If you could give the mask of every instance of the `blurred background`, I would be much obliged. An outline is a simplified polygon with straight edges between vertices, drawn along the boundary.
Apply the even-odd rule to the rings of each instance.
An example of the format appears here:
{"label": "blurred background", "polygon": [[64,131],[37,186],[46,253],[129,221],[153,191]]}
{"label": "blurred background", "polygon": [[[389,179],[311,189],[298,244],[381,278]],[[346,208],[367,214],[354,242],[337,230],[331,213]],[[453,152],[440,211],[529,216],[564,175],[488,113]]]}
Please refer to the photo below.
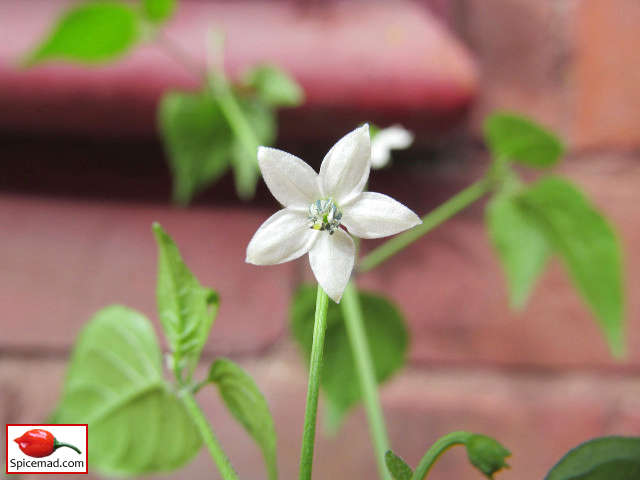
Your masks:
{"label": "blurred background", "polygon": [[[491,435],[512,451],[511,470],[499,474],[498,479],[537,480],[569,449],[590,438],[610,434],[640,435],[640,223],[640,127],[640,3],[635,0],[482,0],[360,1],[181,0],[165,35],[203,64],[207,61],[205,39],[211,24],[226,31],[225,67],[231,76],[256,61],[269,60],[286,69],[305,88],[306,104],[280,112],[277,146],[317,166],[334,142],[365,120],[383,127],[399,122],[417,135],[413,148],[395,155],[392,168],[371,173],[371,189],[392,196],[422,215],[480,177],[489,161],[481,137],[483,118],[497,109],[525,114],[556,131],[567,143],[569,154],[557,171],[579,184],[617,227],[625,249],[630,355],[624,362],[612,361],[599,329],[556,260],[545,274],[525,312],[510,312],[503,276],[483,228],[483,204],[473,206],[358,282],[363,288],[386,292],[403,310],[411,335],[408,367],[383,387],[382,396],[393,450],[414,466],[431,443],[452,430],[468,430]],[[244,264],[245,248],[256,229],[278,206],[262,183],[251,203],[238,201],[230,174],[198,197],[189,209],[171,206],[171,178],[156,127],[156,105],[165,90],[198,88],[199,80],[158,47],[145,44],[115,63],[93,68],[56,63],[21,70],[19,60],[38,44],[64,9],[77,2],[58,0],[3,0],[0,4],[0,419],[7,423],[43,423],[58,399],[69,352],[79,330],[99,308],[118,302],[142,311],[157,324],[155,305],[156,249],[150,225],[159,221],[176,242],[197,278],[220,293],[223,302],[202,363],[220,355],[230,356],[253,374],[270,404],[278,432],[281,479],[296,478],[306,391],[306,366],[288,334],[288,305],[295,286],[311,278],[306,260],[265,268]],[[318,479],[376,479],[376,469],[363,411],[352,412],[338,436],[319,435],[314,472]],[[224,411],[213,389],[201,395],[207,413],[242,479],[264,479],[260,452]],[[461,451],[452,450],[437,465],[429,479],[480,479]],[[217,478],[211,461],[204,452],[185,469],[163,478]]]}

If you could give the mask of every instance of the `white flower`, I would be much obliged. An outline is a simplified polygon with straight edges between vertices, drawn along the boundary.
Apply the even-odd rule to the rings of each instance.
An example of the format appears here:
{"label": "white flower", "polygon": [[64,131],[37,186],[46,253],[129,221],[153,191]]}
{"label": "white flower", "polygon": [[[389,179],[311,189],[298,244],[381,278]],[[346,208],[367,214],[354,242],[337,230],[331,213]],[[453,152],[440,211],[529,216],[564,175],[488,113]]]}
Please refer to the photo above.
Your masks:
{"label": "white flower", "polygon": [[[370,170],[370,142],[368,125],[364,125],[344,137],[336,143],[324,158],[318,174],[307,164],[295,156],[273,148],[259,147],[258,160],[263,177],[272,194],[285,207],[265,221],[255,234],[247,247],[246,262],[258,265],[271,265],[287,262],[308,253],[312,270],[319,284],[333,301],[339,302],[352,271],[355,258],[355,245],[350,235],[362,238],[379,238],[395,234],[421,223],[417,215],[400,203],[389,197],[379,193],[363,192]],[[341,226],[348,228],[348,233]]]}
{"label": "white flower", "polygon": [[403,128],[401,125],[395,125],[379,130],[373,137],[371,143],[371,168],[378,169],[385,167],[389,162],[391,158],[391,149],[407,149],[413,142],[414,138],[413,133]]}

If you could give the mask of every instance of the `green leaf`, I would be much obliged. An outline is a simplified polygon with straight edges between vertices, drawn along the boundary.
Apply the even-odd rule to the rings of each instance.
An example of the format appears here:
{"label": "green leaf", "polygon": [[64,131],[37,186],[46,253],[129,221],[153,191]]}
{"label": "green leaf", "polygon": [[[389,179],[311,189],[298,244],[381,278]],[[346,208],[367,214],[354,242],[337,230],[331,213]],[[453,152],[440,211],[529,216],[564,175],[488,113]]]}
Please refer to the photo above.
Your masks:
{"label": "green leaf", "polygon": [[235,138],[223,114],[217,101],[207,90],[201,93],[191,94],[180,92],[170,92],[163,97],[158,110],[159,126],[168,155],[174,181],[173,196],[176,203],[186,206],[195,194],[215,181],[227,171],[232,153],[235,147]]}
{"label": "green leaf", "polygon": [[147,18],[153,22],[163,22],[169,19],[173,14],[176,7],[176,0],[143,0],[143,9]]}
{"label": "green leaf", "polygon": [[485,138],[492,153],[495,158],[507,158],[521,163],[530,167],[540,168],[549,167],[555,164],[564,153],[564,147],[558,138],[550,131],[528,119],[514,114],[504,113],[497,113],[490,116],[486,121],[484,127]]}
{"label": "green leaf", "polygon": [[640,478],[640,437],[622,437],[613,436],[597,438],[583,443],[566,454],[550,471],[544,480],[636,480]]}
{"label": "green leaf", "polygon": [[[327,402],[327,422],[331,430],[337,429],[348,410],[361,400],[360,387],[352,352],[340,306],[330,301],[328,309],[327,324],[321,381],[321,386]],[[389,378],[404,365],[408,344],[408,335],[402,315],[390,301],[380,296],[369,293],[360,293],[360,301],[364,317],[368,343],[372,353],[377,382],[381,383]],[[293,336],[299,344],[307,359],[310,358],[313,330],[316,294],[316,287],[301,287],[295,294],[291,311],[291,327]]]}
{"label": "green leaf", "polygon": [[257,146],[262,145],[273,145],[277,132],[277,124],[274,110],[259,99],[241,97],[236,95],[235,99],[253,132],[255,139],[258,143],[251,151],[238,138],[234,139],[231,164],[233,168],[237,194],[244,200],[252,198],[255,193],[256,186],[260,176],[260,172],[257,160]]}
{"label": "green leaf", "polygon": [[208,377],[208,381],[215,383],[218,387],[220,394],[231,413],[245,428],[261,449],[268,472],[268,479],[277,480],[276,435],[273,420],[266,401],[253,379],[240,366],[228,359],[219,358],[212,365]]}
{"label": "green leaf", "polygon": [[510,301],[512,308],[520,309],[524,307],[532,289],[543,270],[551,252],[550,245],[535,219],[531,217],[530,213],[519,204],[516,197],[502,193],[492,198],[487,207],[486,214],[487,226],[491,240],[505,271],[510,294]]}
{"label": "green leaf", "polygon": [[134,9],[130,6],[121,2],[103,1],[89,2],[72,7],[64,14],[46,40],[25,58],[25,65],[29,66],[46,61],[63,60],[87,63],[98,63],[110,61],[123,55],[137,42],[140,32],[140,20]]}
{"label": "green leaf", "polygon": [[625,353],[625,333],[621,247],[614,231],[606,219],[574,185],[562,179],[554,177],[548,177],[539,181],[518,197],[520,204],[527,212],[527,216],[537,222],[539,231],[543,232],[554,251],[558,253],[566,266],[575,285],[598,319],[613,354],[619,356]]}
{"label": "green leaf", "polygon": [[61,399],[54,416],[54,423],[88,423],[90,432],[88,449],[90,468],[106,475],[137,475],[175,470],[189,461],[197,454],[201,444],[200,436],[183,405],[169,390],[162,376],[161,352],[152,325],[142,314],[122,306],[111,306],[99,311],[82,331],[74,347]]}
{"label": "green leaf", "polygon": [[[174,202],[183,205],[188,204],[193,195],[212,183],[227,171],[229,165],[233,168],[237,194],[245,200],[253,197],[260,174],[257,158],[257,149],[259,145],[272,145],[276,135],[276,117],[272,108],[259,99],[242,97],[225,87],[214,88],[195,94],[173,92],[164,96],[158,112],[160,129],[162,133],[174,178]],[[253,145],[247,145],[247,138],[239,138],[236,130],[231,127],[228,110],[230,102],[233,108],[235,104],[234,119],[240,114],[247,125],[249,140]],[[228,101],[227,95],[232,96],[232,102]]]}
{"label": "green leaf", "polygon": [[153,228],[159,251],[157,291],[157,302],[160,320],[174,358],[174,368],[177,373],[187,366],[189,378],[199,359],[202,349],[205,344],[217,312],[219,300],[218,295],[211,289],[203,288],[184,263],[177,247],[173,241],[159,224],[154,224]]}
{"label": "green leaf", "polygon": [[393,480],[410,480],[413,475],[412,469],[406,464],[403,459],[398,456],[389,449],[385,454],[385,462],[388,470],[392,476]]}
{"label": "green leaf", "polygon": [[255,90],[262,100],[268,104],[274,106],[281,106],[292,107],[301,105],[304,101],[304,91],[294,78],[289,75],[282,69],[274,65],[266,64],[254,67],[245,72],[242,79],[243,84]]}

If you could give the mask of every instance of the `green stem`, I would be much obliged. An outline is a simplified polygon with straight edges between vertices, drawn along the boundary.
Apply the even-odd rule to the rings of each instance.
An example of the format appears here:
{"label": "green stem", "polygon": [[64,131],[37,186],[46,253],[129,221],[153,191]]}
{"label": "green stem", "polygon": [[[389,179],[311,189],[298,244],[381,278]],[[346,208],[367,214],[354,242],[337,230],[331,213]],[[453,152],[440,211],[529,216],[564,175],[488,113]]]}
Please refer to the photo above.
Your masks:
{"label": "green stem", "polygon": [[373,443],[380,479],[392,480],[386,467],[385,452],[390,448],[380,401],[378,393],[376,377],[364,325],[364,320],[356,286],[351,280],[346,287],[340,304],[344,315],[347,332],[354,358],[355,364]]}
{"label": "green stem", "polygon": [[236,140],[245,154],[241,156],[232,155],[232,164],[237,193],[243,200],[250,200],[255,192],[257,178],[256,174],[259,169],[257,159],[257,152],[261,142],[253,126],[250,122],[248,116],[243,110],[232,90],[230,83],[224,71],[223,55],[224,51],[224,38],[218,35],[211,37],[216,40],[211,42],[213,48],[219,51],[218,55],[213,55],[220,59],[218,70],[211,64],[211,75],[207,82],[213,96],[217,101],[221,112],[228,124]]}
{"label": "green stem", "polygon": [[182,390],[181,397],[191,418],[199,431],[202,439],[205,444],[221,475],[224,480],[238,480],[238,477],[231,464],[226,454],[222,448],[209,423],[193,395],[189,390]]}
{"label": "green stem", "polygon": [[327,315],[329,299],[327,295],[322,288],[318,285],[315,317],[313,339],[310,363],[309,379],[303,437],[300,464],[300,480],[310,480],[311,476],[315,441],[315,436],[319,391],[323,352],[325,333],[327,321]]}
{"label": "green stem", "polygon": [[260,146],[260,142],[255,134],[253,128],[249,123],[246,116],[227,86],[218,99],[223,114],[227,120],[231,128],[250,157],[256,157],[258,147]]}
{"label": "green stem", "polygon": [[154,40],[154,44],[166,55],[194,76],[206,82],[207,74],[206,69],[198,59],[192,55],[189,51],[185,49],[162,32],[159,32]]}
{"label": "green stem", "polygon": [[79,454],[81,454],[81,453],[80,449],[73,445],[65,443],[59,442],[58,443],[57,439],[54,439],[54,450],[56,450],[61,447],[66,447],[70,448],[74,450]]}
{"label": "green stem", "polygon": [[218,100],[222,112],[235,135],[238,139],[250,158],[256,159],[257,149],[260,145],[260,141],[256,135],[254,129],[247,119],[231,90],[230,83],[224,67],[225,45],[226,41],[225,32],[219,29],[213,29],[210,31],[208,44],[209,70],[216,81],[215,83],[209,83],[210,88],[213,84],[214,94]]}
{"label": "green stem", "polygon": [[[220,70],[213,73],[218,75],[219,83],[218,85],[221,89],[218,99],[222,112],[236,136],[249,156],[255,157],[257,149],[261,144],[254,132],[253,128],[247,120],[245,115],[230,91],[229,82],[224,71]],[[202,79],[206,84],[208,81],[208,74],[207,69],[200,64],[190,53],[168,37],[161,34],[155,39],[155,44],[168,56],[172,58],[195,76]],[[220,60],[220,66],[224,62]]]}
{"label": "green stem", "polygon": [[444,436],[437,440],[425,454],[418,465],[411,478],[411,480],[423,480],[426,476],[431,468],[438,458],[450,448],[457,445],[465,445],[473,434],[468,432],[460,431],[458,432],[453,432]]}
{"label": "green stem", "polygon": [[443,204],[438,207],[422,218],[422,224],[394,237],[377,248],[361,259],[356,267],[359,274],[367,271],[382,263],[450,218],[464,209],[490,191],[493,183],[489,178],[483,178],[460,192]]}

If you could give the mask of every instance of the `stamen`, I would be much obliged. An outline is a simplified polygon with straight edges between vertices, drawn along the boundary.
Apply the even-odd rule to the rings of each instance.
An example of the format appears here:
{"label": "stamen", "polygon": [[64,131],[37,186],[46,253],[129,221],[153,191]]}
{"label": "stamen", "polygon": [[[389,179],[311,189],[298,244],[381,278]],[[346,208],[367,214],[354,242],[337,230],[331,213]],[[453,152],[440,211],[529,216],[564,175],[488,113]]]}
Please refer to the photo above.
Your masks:
{"label": "stamen", "polygon": [[326,200],[317,200],[309,205],[309,213],[308,222],[310,228],[315,230],[326,231],[331,235],[339,228],[342,216],[342,212],[338,208],[331,197]]}

